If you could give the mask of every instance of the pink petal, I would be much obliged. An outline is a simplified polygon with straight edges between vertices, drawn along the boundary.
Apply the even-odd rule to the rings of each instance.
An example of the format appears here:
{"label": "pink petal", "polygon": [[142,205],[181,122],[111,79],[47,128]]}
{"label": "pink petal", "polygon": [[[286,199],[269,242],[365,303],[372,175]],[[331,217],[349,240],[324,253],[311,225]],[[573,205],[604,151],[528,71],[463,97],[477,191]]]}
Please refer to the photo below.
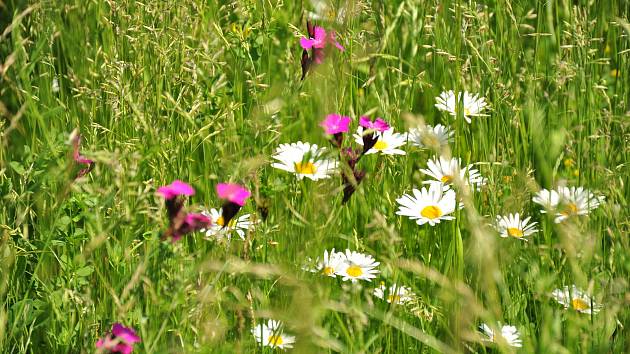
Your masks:
{"label": "pink petal", "polygon": [[384,120],[381,118],[377,118],[373,123],[368,116],[363,116],[361,118],[360,116],[359,124],[363,127],[367,129],[372,129],[377,131],[382,132],[386,131],[390,127],[388,123]]}
{"label": "pink petal", "polygon": [[312,48],[314,43],[314,40],[306,38],[301,38],[300,40],[300,44],[302,48],[308,50]]}
{"label": "pink petal", "polygon": [[338,41],[337,43],[336,37],[336,33],[332,31],[330,35],[331,41],[335,47],[339,49],[341,51],[345,51],[345,49]]}
{"label": "pink petal", "polygon": [[217,193],[220,199],[224,199],[242,206],[245,204],[245,200],[252,194],[248,190],[241,186],[237,184],[225,183],[219,183],[216,187]]}
{"label": "pink petal", "polygon": [[313,45],[316,48],[324,48],[326,44],[326,32],[324,28],[317,26],[316,26],[314,32],[315,30],[315,35]]}
{"label": "pink petal", "polygon": [[179,180],[175,180],[169,185],[163,186],[157,189],[157,193],[162,195],[166,199],[171,199],[175,197],[180,195],[184,195],[191,196],[195,194],[194,188],[188,184]]}
{"label": "pink petal", "polygon": [[116,336],[116,338],[126,343],[131,344],[142,341],[140,338],[132,328],[128,328],[119,323],[115,323],[112,328],[112,334]]}
{"label": "pink petal", "polygon": [[336,114],[329,114],[324,121],[319,124],[325,129],[326,134],[334,134],[348,132],[351,119],[349,117],[343,116]]}

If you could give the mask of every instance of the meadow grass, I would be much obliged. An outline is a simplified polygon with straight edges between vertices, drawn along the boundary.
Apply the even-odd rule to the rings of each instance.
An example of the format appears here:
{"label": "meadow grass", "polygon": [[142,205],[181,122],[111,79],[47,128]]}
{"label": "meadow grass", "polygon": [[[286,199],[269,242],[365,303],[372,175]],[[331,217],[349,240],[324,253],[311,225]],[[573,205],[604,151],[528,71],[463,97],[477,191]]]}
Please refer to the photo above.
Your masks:
{"label": "meadow grass", "polygon": [[[628,208],[630,5],[626,0],[489,1],[362,0],[332,1],[318,24],[335,30],[346,51],[331,53],[301,81],[299,38],[306,35],[306,20],[314,3],[295,0],[156,1],[66,0],[36,1],[0,0],[0,228],[0,347],[3,353],[90,353],[115,321],[134,328],[142,339],[134,353],[240,353],[278,351],[257,344],[249,329],[269,318],[281,320],[296,339],[294,353],[430,353],[434,352],[619,353],[630,352],[630,251]],[[269,166],[277,145],[303,140],[332,149],[318,123],[332,112],[353,117],[352,133],[360,115],[381,116],[401,132],[420,124],[445,124],[455,131],[454,142],[443,152],[474,164],[489,181],[479,192],[461,188],[465,207],[455,212],[455,220],[421,226],[397,213],[396,199],[427,179],[419,170],[435,152],[406,145],[404,156],[365,155],[360,164],[368,173],[348,203],[342,206],[340,177],[310,182]],[[248,187],[254,193],[241,212],[261,220],[243,239],[214,240],[197,231],[176,243],[159,240],[168,223],[163,201],[154,191],[177,178],[191,183],[198,193],[186,202],[191,211],[221,206],[213,188],[218,182],[233,181]],[[334,247],[368,253],[380,262],[378,278],[355,284],[301,270],[308,257],[315,258]],[[559,185],[582,186],[607,199],[589,214],[558,224],[531,200],[538,190]],[[435,98],[444,90],[469,91],[485,97],[491,108],[470,123],[434,108]],[[490,225],[497,216],[515,212],[531,216],[541,230],[526,241],[499,237]],[[554,289],[575,284],[591,293],[602,310],[593,316],[564,308],[549,295]],[[480,341],[479,324],[499,322],[518,327],[524,347]],[[391,305],[371,294],[380,283],[406,285],[417,295],[409,305]],[[68,136],[77,127],[82,134],[82,153],[96,161],[94,170],[77,180]],[[268,207],[268,217],[263,221],[255,206]],[[355,144],[349,134],[343,144]]]}

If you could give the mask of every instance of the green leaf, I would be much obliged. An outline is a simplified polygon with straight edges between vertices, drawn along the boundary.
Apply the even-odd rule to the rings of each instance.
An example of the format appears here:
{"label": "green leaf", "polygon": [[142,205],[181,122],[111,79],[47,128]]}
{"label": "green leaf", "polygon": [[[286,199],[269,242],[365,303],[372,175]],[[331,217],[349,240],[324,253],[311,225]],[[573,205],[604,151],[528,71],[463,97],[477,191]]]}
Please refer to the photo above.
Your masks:
{"label": "green leaf", "polygon": [[94,268],[93,267],[88,265],[88,266],[83,267],[76,270],[76,275],[80,277],[85,277],[89,276],[94,272]]}
{"label": "green leaf", "polygon": [[26,172],[23,166],[19,163],[15,161],[13,161],[9,163],[9,164],[15,172],[22,176],[22,174],[23,176]]}

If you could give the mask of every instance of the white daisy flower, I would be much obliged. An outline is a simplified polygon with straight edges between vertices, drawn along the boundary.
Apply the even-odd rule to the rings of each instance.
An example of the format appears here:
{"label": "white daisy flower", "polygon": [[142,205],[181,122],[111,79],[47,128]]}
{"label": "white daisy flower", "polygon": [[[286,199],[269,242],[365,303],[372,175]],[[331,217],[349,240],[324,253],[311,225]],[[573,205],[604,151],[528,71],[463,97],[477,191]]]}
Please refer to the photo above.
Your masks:
{"label": "white daisy flower", "polygon": [[279,162],[271,163],[273,167],[296,174],[298,179],[308,178],[312,180],[316,180],[328,178],[336,169],[338,162],[330,159],[322,159],[322,156],[326,149],[320,148],[315,144],[300,142],[289,144],[281,144],[276,150],[275,155],[271,156]]}
{"label": "white daisy flower", "polygon": [[410,129],[409,135],[409,140],[413,146],[416,146],[420,148],[424,148],[426,147],[436,149],[440,149],[446,146],[453,141],[454,132],[448,127],[439,124],[434,127],[428,125],[421,127]]}
{"label": "white daisy flower", "polygon": [[487,104],[484,97],[481,97],[477,94],[473,95],[466,91],[462,92],[459,92],[459,100],[456,100],[455,93],[451,90],[440,93],[442,94],[436,98],[437,103],[434,105],[439,109],[447,112],[451,115],[456,117],[457,115],[458,104],[463,105],[463,116],[467,123],[471,123],[471,118],[469,117],[482,115],[482,111],[486,108]]}
{"label": "white daisy flower", "polygon": [[371,256],[346,249],[345,253],[339,253],[342,258],[339,267],[336,271],[337,275],[341,276],[343,281],[349,280],[355,282],[358,280],[365,280],[369,281],[381,272],[376,268],[380,263],[375,261],[375,259]]}
{"label": "white daisy flower", "polygon": [[423,184],[444,184],[446,189],[450,189],[450,184],[458,175],[466,185],[475,187],[478,191],[488,181],[483,177],[477,169],[473,168],[472,164],[462,168],[461,165],[461,159],[455,158],[448,159],[441,156],[438,158],[434,158],[428,161],[427,164],[428,169],[420,169],[421,172],[435,179],[434,181],[424,181]]}
{"label": "white daisy flower", "polygon": [[400,205],[399,210],[395,213],[398,215],[407,216],[413,220],[419,225],[427,223],[432,226],[438,223],[442,220],[453,220],[454,216],[448,215],[454,212],[457,204],[455,192],[451,189],[444,191],[441,184],[431,184],[428,190],[424,187],[420,190],[413,188],[413,196],[406,194],[396,200]]}
{"label": "white daisy flower", "polygon": [[269,347],[283,349],[292,348],[296,338],[293,336],[285,335],[282,330],[282,323],[274,320],[268,320],[267,324],[262,323],[252,328],[251,332],[258,344]]}
{"label": "white daisy flower", "polygon": [[388,302],[388,303],[403,304],[412,300],[415,295],[411,290],[411,289],[405,286],[394,284],[387,288],[383,282],[381,285],[374,289],[374,294],[377,298],[382,299]]}
{"label": "white daisy flower", "polygon": [[254,225],[258,222],[251,219],[251,214],[245,214],[239,217],[234,217],[226,227],[222,215],[222,208],[216,209],[213,208],[208,211],[202,211],[202,214],[210,217],[213,222],[210,228],[200,230],[205,233],[207,237],[212,237],[220,239],[226,236],[230,239],[232,232],[236,232],[239,237],[244,240],[246,232]]}
{"label": "white daisy flower", "polygon": [[530,216],[521,220],[519,213],[514,214],[509,214],[506,216],[496,216],[496,222],[495,227],[500,234],[501,237],[512,237],[520,239],[527,240],[523,238],[535,233],[539,231],[535,227],[537,222],[528,223],[531,218]]}
{"label": "white daisy flower", "polygon": [[585,292],[574,285],[570,286],[564,286],[563,289],[555,289],[551,295],[555,300],[566,308],[571,308],[581,313],[590,314],[595,314],[599,312],[602,306],[594,302],[591,296],[590,296]]}
{"label": "white daisy flower", "polygon": [[495,334],[495,331],[486,324],[485,323],[480,326],[480,330],[484,333],[487,338],[484,340],[496,343],[503,340],[509,345],[513,347],[522,347],[522,341],[520,338],[520,334],[515,326],[507,325],[502,326],[500,323],[497,323],[497,328],[500,328],[501,332],[499,335]]}
{"label": "white daisy flower", "polygon": [[[394,133],[394,128],[391,127],[383,132],[374,132],[378,139],[374,146],[365,153],[368,154],[373,154],[379,152],[386,155],[405,155],[406,152],[397,148],[406,144],[407,138],[406,134]],[[353,135],[357,144],[363,146],[363,138],[364,127],[359,126],[356,133]]]}
{"label": "white daisy flower", "polygon": [[533,202],[542,206],[547,210],[541,210],[541,213],[545,213],[549,210],[555,211],[555,217],[554,222],[559,223],[567,219],[572,216],[587,215],[592,210],[596,209],[606,198],[602,196],[596,196],[588,190],[581,187],[557,187],[556,190],[549,190],[543,189],[536,194],[533,198]]}
{"label": "white daisy flower", "polygon": [[323,259],[321,262],[318,258],[313,262],[317,264],[313,267],[306,267],[302,269],[315,273],[320,273],[326,276],[332,277],[336,277],[336,272],[340,269],[342,264],[344,260],[344,254],[341,252],[336,252],[334,248],[330,252],[325,249]]}

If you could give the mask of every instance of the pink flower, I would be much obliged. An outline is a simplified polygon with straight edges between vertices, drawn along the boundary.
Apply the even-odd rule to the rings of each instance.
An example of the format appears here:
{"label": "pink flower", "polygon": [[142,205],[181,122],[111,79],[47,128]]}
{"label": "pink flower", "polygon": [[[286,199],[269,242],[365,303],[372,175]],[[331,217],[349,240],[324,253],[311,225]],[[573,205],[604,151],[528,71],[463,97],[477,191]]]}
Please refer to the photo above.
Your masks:
{"label": "pink flower", "polygon": [[103,338],[99,339],[96,344],[96,348],[101,348],[111,353],[131,354],[133,350],[133,345],[136,343],[141,342],[140,338],[132,328],[128,328],[119,323],[115,323],[112,328],[112,331]]}
{"label": "pink flower", "polygon": [[389,124],[386,121],[379,117],[375,121],[371,121],[370,117],[365,116],[361,116],[359,120],[359,124],[363,127],[367,129],[371,129],[375,130],[379,132],[383,132],[390,128]]}
{"label": "pink flower", "polygon": [[71,139],[73,147],[73,159],[76,163],[80,164],[87,165],[87,166],[79,171],[76,178],[80,178],[88,173],[93,169],[94,165],[94,161],[85,157],[80,154],[80,145],[81,137],[77,129],[71,133]]}
{"label": "pink flower", "polygon": [[[301,61],[302,71],[301,81],[305,78],[306,74],[313,64],[322,64],[324,57],[324,51],[328,43],[332,43],[335,47],[341,51],[346,49],[337,42],[335,33],[331,31],[329,36],[324,28],[317,26],[313,27],[309,20],[307,24],[308,37],[300,39],[300,44],[303,50]],[[309,56],[309,50],[311,50],[311,55]]]}
{"label": "pink flower", "polygon": [[314,30],[314,34],[309,31],[309,35],[311,38],[300,38],[300,44],[303,49],[308,50],[312,48],[316,48],[321,49],[326,46],[326,40],[327,34],[324,28],[315,25]]}
{"label": "pink flower", "polygon": [[212,224],[212,220],[208,216],[198,213],[187,213],[184,218],[180,225],[176,226],[177,222],[175,222],[167,232],[166,237],[170,236],[173,243],[179,240],[183,236],[189,233],[195,232],[200,230],[209,228]]}
{"label": "pink flower", "polygon": [[241,186],[237,184],[225,183],[219,183],[216,187],[217,193],[220,198],[236,204],[242,207],[245,203],[245,201],[251,194],[248,190]]}
{"label": "pink flower", "polygon": [[351,121],[350,117],[338,115],[339,114],[329,114],[324,121],[320,122],[320,126],[322,126],[327,134],[335,134],[348,132],[350,123]]}
{"label": "pink flower", "polygon": [[161,195],[168,200],[172,199],[180,195],[184,195],[191,196],[195,194],[194,188],[188,184],[179,180],[175,180],[169,185],[163,186],[157,189],[157,193]]}

